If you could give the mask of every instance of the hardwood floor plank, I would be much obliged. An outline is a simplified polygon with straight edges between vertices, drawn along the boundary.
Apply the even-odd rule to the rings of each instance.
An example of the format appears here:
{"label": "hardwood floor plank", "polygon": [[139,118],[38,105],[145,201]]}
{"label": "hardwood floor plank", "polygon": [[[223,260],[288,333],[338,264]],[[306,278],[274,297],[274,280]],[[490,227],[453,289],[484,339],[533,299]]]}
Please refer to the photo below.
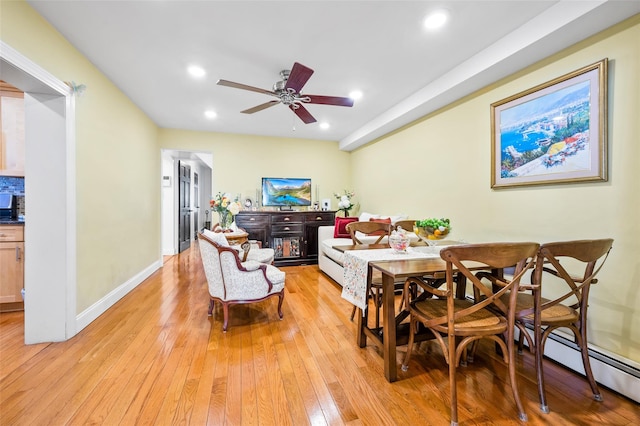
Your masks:
{"label": "hardwood floor plank", "polygon": [[252,342],[251,349],[251,357],[255,378],[255,390],[258,413],[258,417],[261,425],[276,425],[277,421],[275,414],[272,393],[267,372],[270,367],[267,362],[263,340],[268,328],[268,324],[260,323],[256,323],[251,326],[251,338]]}
{"label": "hardwood floor plank", "polygon": [[[417,345],[407,372],[399,371],[399,381],[390,384],[384,379],[381,350],[371,343],[361,350],[355,343],[356,323],[349,320],[351,305],[340,297],[341,288],[312,265],[282,268],[287,274],[283,321],[277,317],[277,301],[272,299],[257,304],[232,306],[228,333],[222,333],[222,309],[217,305],[212,318],[207,317],[208,293],[197,246],[166,260],[164,266],[69,341],[25,346],[21,313],[0,313],[0,425],[81,424],[128,425],[151,424],[236,425],[392,425],[396,424],[449,425],[449,390],[447,366],[439,346],[431,341]],[[525,353],[516,357],[520,393],[531,425],[640,425],[640,405],[602,387],[603,402],[594,401],[585,378],[552,362],[544,361],[550,414],[539,412],[533,355]],[[519,425],[506,368],[490,342],[481,344],[473,364],[458,369],[459,425]],[[397,360],[401,363],[407,348],[398,347]]]}

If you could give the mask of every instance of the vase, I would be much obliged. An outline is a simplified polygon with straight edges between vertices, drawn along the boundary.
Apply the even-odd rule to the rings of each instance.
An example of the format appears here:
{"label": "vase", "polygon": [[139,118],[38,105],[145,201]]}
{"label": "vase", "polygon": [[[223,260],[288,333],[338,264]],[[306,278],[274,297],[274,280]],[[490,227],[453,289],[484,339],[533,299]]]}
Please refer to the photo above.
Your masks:
{"label": "vase", "polygon": [[222,230],[225,231],[229,230],[233,222],[233,215],[227,210],[219,212],[219,219],[220,223],[219,224]]}

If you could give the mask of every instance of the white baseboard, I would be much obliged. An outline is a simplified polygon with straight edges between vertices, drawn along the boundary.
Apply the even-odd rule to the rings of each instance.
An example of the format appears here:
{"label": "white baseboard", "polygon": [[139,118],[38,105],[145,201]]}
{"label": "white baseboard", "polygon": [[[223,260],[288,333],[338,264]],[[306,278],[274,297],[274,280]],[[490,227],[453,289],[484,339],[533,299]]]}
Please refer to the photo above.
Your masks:
{"label": "white baseboard", "polygon": [[162,266],[162,261],[158,260],[112,291],[104,297],[76,316],[76,334],[83,329],[136,287]]}
{"label": "white baseboard", "polygon": [[[609,353],[605,350],[589,344],[590,362],[594,377],[597,383],[617,392],[632,400],[640,403],[640,364],[616,354]],[[561,335],[557,336],[553,334],[545,343],[545,356],[566,367],[584,376],[581,354],[572,344],[570,340],[566,339]],[[589,387],[585,377],[585,387]],[[563,340],[568,342],[563,344]],[[529,330],[530,335],[533,331]]]}

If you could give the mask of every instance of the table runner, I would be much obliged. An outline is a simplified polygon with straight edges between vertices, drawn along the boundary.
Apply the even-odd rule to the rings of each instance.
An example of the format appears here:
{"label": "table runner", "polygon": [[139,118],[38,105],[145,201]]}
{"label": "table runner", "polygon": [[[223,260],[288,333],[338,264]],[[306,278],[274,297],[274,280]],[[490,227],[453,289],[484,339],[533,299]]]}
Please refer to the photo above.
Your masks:
{"label": "table runner", "polygon": [[379,261],[402,260],[432,258],[440,258],[440,250],[445,246],[430,247],[426,246],[424,247],[412,247],[408,248],[406,253],[397,253],[391,249],[353,250],[345,251],[344,255],[343,272],[344,276],[343,283],[342,297],[346,300],[360,308],[364,312],[367,306],[367,281],[368,263],[371,261]]}

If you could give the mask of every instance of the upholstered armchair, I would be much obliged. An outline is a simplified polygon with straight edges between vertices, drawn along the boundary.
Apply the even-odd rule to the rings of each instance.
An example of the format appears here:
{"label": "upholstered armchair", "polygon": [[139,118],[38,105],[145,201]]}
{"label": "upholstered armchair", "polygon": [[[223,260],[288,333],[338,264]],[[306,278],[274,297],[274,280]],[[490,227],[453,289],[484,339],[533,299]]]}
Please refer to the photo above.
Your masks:
{"label": "upholstered armchair", "polygon": [[210,296],[209,315],[212,315],[215,302],[222,303],[224,316],[223,331],[227,331],[229,316],[229,306],[236,304],[255,303],[271,297],[278,297],[278,318],[283,319],[282,306],[284,295],[285,273],[274,266],[269,264],[265,264],[251,260],[242,263],[237,251],[230,247],[224,247],[201,233],[199,237],[199,244],[201,257],[207,281]]}

